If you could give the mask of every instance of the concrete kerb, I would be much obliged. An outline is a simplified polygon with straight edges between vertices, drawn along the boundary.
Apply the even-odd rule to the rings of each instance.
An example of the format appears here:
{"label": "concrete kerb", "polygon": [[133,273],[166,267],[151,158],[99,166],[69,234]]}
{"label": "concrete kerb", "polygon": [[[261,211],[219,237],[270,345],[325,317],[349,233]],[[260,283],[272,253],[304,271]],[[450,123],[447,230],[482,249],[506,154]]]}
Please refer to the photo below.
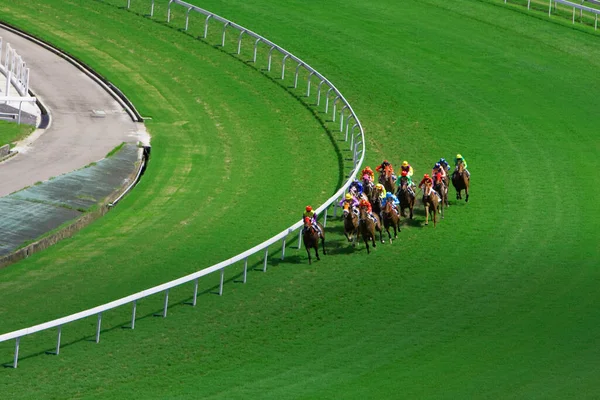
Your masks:
{"label": "concrete kerb", "polygon": [[143,173],[147,164],[149,157],[149,150],[146,146],[138,149],[138,160],[134,169],[120,187],[100,202],[98,208],[93,211],[84,213],[78,218],[74,220],[66,226],[55,232],[9,254],[0,258],[0,269],[26,258],[35,253],[45,249],[63,239],[71,237],[77,232],[104,215],[113,207],[113,201],[123,195],[130,186],[138,181]]}

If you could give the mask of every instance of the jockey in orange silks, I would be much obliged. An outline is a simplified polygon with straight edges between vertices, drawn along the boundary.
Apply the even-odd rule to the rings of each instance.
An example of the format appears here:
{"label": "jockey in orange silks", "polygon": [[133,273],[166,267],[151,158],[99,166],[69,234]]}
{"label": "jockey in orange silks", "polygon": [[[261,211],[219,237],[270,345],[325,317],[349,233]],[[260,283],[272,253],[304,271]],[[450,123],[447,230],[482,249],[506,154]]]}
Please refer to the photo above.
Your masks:
{"label": "jockey in orange silks", "polygon": [[361,175],[363,179],[364,180],[368,179],[371,182],[375,181],[374,180],[374,173],[372,169],[368,166],[362,170]]}

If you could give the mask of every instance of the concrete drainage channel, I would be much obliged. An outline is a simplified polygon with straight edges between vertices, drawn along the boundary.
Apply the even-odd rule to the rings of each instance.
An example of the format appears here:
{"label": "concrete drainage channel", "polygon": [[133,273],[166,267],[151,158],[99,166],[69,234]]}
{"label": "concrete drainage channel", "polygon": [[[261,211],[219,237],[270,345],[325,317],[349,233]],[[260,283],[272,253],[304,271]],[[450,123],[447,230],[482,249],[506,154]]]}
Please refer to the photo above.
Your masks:
{"label": "concrete drainage channel", "polygon": [[[146,169],[150,154],[150,146],[141,146],[131,143],[124,143],[120,149],[109,157],[93,163],[84,168],[64,174],[0,198],[0,213],[3,217],[0,223],[0,268],[7,266],[49,246],[64,238],[71,236],[80,229],[103,215],[120,201],[138,182]],[[91,78],[120,104],[134,122],[140,122],[144,120],[129,100],[117,88],[86,65],[51,45],[16,28],[0,22],[0,26],[56,54],[73,65]],[[47,126],[51,117],[43,105],[39,104],[42,114],[41,124]],[[92,118],[102,118],[106,116],[103,110],[90,110]]]}

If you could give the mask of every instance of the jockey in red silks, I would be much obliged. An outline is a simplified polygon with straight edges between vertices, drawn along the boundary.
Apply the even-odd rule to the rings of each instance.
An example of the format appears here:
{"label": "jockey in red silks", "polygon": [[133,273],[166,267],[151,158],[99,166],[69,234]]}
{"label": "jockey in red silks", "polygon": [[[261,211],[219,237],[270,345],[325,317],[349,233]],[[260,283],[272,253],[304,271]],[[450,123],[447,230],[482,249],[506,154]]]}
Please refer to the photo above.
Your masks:
{"label": "jockey in red silks", "polygon": [[423,190],[423,194],[425,195],[426,185],[427,183],[431,184],[432,187],[431,192],[435,193],[435,194],[441,202],[441,196],[434,190],[433,189],[433,181],[431,177],[427,174],[424,174],[424,176],[418,186]]}
{"label": "jockey in red silks", "polygon": [[384,160],[380,165],[376,167],[376,171],[380,173],[383,173],[388,165],[392,170],[392,174],[393,172],[393,168],[391,164],[386,160]]}
{"label": "jockey in red silks", "polygon": [[432,176],[437,176],[437,174],[440,174],[442,178],[442,180],[445,180],[447,176],[446,171],[446,170],[439,162],[435,164],[432,170]]}

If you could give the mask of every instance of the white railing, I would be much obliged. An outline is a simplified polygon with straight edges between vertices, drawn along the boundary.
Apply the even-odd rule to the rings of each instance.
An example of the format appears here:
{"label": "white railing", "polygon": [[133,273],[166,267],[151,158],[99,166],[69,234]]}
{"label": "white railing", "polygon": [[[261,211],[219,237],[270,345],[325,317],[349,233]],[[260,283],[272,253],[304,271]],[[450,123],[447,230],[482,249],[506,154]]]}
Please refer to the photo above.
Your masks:
{"label": "white railing", "polygon": [[[298,76],[300,68],[304,68],[308,73],[306,95],[310,96],[312,76],[317,78],[317,107],[321,101],[321,92],[327,87],[324,111],[330,113],[330,103],[333,122],[339,113],[339,131],[344,134],[346,143],[350,140],[349,150],[353,155],[352,170],[346,183],[331,197],[315,210],[319,215],[323,213],[323,225],[326,227],[329,207],[333,204],[335,217],[339,199],[344,195],[352,181],[356,176],[365,156],[365,140],[363,127],[351,106],[338,89],[320,73],[296,56],[265,38],[242,26],[210,12],[182,1],[169,0],[167,22],[171,20],[171,7],[173,3],[187,8],[185,28],[189,28],[189,15],[192,10],[206,16],[204,28],[204,38],[208,31],[208,19],[223,22],[222,45],[224,45],[227,28],[239,30],[237,52],[240,53],[243,34],[254,38],[254,62],[256,62],[258,44],[268,45],[268,69],[271,69],[273,50],[283,54],[281,78],[285,77],[285,64],[288,59],[298,63],[295,70],[294,87],[298,86]],[[244,261],[244,269],[242,283],[246,282],[249,256],[264,252],[263,273],[267,270],[269,247],[281,243],[281,259],[284,259],[287,239],[293,232],[298,231],[298,248],[301,247],[301,230],[303,223],[299,221],[278,234],[246,251],[210,267],[160,285],[102,305],[48,322],[0,335],[0,342],[15,339],[15,347],[13,367],[17,368],[20,338],[27,335],[57,327],[56,355],[60,352],[62,325],[91,316],[97,316],[95,341],[99,342],[101,330],[102,313],[127,304],[132,305],[131,330],[135,328],[137,301],[158,293],[164,292],[164,304],[162,316],[166,318],[169,298],[169,290],[189,282],[195,282],[191,305],[195,306],[198,292],[198,279],[220,270],[219,296],[223,294],[224,268]],[[154,0],[152,0],[151,14],[154,10]],[[339,111],[335,110],[339,104]]]}
{"label": "white railing", "polygon": [[[17,121],[20,125],[21,116],[22,102],[36,102],[35,97],[29,97],[29,69],[20,55],[13,49],[9,43],[4,43],[3,38],[0,36],[0,74],[5,75],[6,81],[4,93],[0,95],[0,103],[19,103]],[[11,95],[11,85],[17,90],[17,95]]]}
{"label": "white railing", "polygon": [[[573,8],[573,14],[572,19],[573,25],[575,22],[576,10],[580,10],[580,17],[583,17],[583,11],[589,12],[593,14],[595,19],[594,24],[595,31],[598,27],[598,16],[600,13],[600,9],[584,6],[583,3],[585,0],[582,0],[582,4],[578,4],[565,0],[549,0],[548,16],[552,16],[553,5],[556,10],[556,5],[557,3],[565,5]],[[530,9],[531,7],[531,0],[527,0],[527,8]],[[589,2],[595,4],[600,4],[600,2],[592,0],[587,0]],[[507,0],[504,0],[504,3],[507,3]]]}

